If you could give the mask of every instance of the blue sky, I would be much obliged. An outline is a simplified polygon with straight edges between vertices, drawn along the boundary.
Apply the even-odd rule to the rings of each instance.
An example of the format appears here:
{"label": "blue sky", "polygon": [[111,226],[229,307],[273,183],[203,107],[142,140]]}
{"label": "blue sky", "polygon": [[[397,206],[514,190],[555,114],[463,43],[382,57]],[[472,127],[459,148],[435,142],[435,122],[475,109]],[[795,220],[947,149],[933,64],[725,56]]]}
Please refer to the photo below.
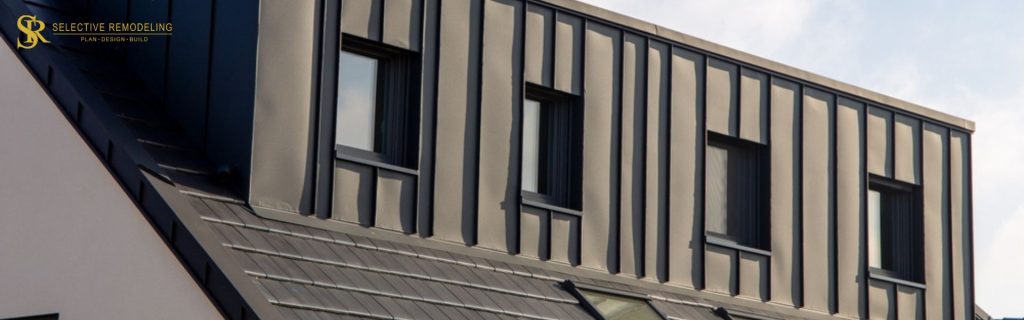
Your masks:
{"label": "blue sky", "polygon": [[583,0],[589,3],[760,56],[975,121],[978,129],[973,136],[976,292],[978,304],[995,317],[1024,316],[1024,186],[1024,19],[1019,18],[1024,9],[1024,1],[871,1],[735,0],[710,1],[688,0]]}

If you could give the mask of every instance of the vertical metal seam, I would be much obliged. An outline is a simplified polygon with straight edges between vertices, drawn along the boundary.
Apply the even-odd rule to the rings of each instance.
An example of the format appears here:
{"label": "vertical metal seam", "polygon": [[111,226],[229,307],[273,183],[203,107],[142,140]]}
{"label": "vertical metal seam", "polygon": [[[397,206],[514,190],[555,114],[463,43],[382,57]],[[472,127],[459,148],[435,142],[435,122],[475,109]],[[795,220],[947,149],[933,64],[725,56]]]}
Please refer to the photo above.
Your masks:
{"label": "vertical metal seam", "polygon": [[[580,75],[579,80],[579,92],[580,102],[584,109],[579,131],[583,133],[583,137],[581,137],[579,143],[585,146],[585,136],[587,100],[586,97],[586,82],[587,32],[589,24],[589,19],[585,15],[580,17],[581,23],[579,32],[572,35],[575,37],[580,37],[580,44],[578,66]],[[583,234],[583,220],[586,216],[585,212],[583,207],[585,203],[582,199],[582,181],[580,181],[581,186],[578,190],[581,194],[579,195],[581,212],[584,212],[583,216],[577,218],[580,231],[576,240],[578,249],[577,264],[583,264],[583,248],[582,244]],[[581,171],[579,179],[583,180],[584,175]],[[582,165],[583,160],[581,155],[580,164]],[[570,92],[572,89],[572,84],[570,84]]]}
{"label": "vertical metal seam", "polygon": [[[642,119],[640,121],[641,128],[634,131],[639,133],[641,143],[639,147],[634,146],[635,149],[639,148],[640,156],[640,165],[641,171],[639,187],[643,196],[640,199],[640,211],[639,220],[641,227],[637,228],[640,232],[639,237],[634,236],[634,238],[642,239],[639,253],[634,253],[634,258],[639,254],[640,258],[635,261],[636,274],[637,278],[642,278],[646,277],[647,257],[647,246],[651,244],[646,243],[648,230],[646,229],[647,223],[647,172],[649,169],[647,166],[647,143],[648,139],[647,130],[649,125],[648,120],[648,108],[649,62],[649,37],[643,36],[642,50],[638,47],[638,52],[642,51],[643,61],[642,72],[643,76],[639,78],[642,83],[642,88],[640,98],[642,102],[640,106],[634,106],[634,108],[641,108]],[[634,87],[634,95],[639,91]]]}
{"label": "vertical metal seam", "polygon": [[967,169],[965,183],[967,196],[965,200],[968,203],[967,208],[969,213],[966,212],[968,225],[965,229],[967,230],[969,243],[965,247],[966,253],[964,258],[967,262],[968,271],[966,276],[969,281],[969,285],[965,285],[965,294],[968,298],[966,302],[967,306],[971,307],[969,314],[973,313],[973,307],[975,304],[975,294],[974,255],[973,244],[974,246],[973,209],[974,205],[973,200],[973,145],[971,135],[965,133],[966,153],[962,156],[967,164]]}
{"label": "vertical metal seam", "polygon": [[379,42],[384,43],[385,28],[386,24],[385,25],[386,4],[387,6],[386,0],[375,0],[380,2],[380,8],[379,19],[376,21],[378,29],[377,39],[373,39],[372,34],[368,37]]}
{"label": "vertical metal seam", "polygon": [[[609,263],[609,273],[616,274],[620,273],[622,269],[622,219],[623,215],[622,202],[622,180],[623,130],[623,108],[624,64],[625,32],[621,29],[617,29],[619,34],[618,53],[618,61],[612,61],[614,70],[614,62],[618,62],[618,76],[616,77],[613,69],[613,86],[617,86],[618,94],[618,101],[612,101],[616,105],[612,105],[613,121],[612,126],[613,146],[617,146],[610,151],[615,155],[610,164],[615,176],[610,180],[613,182],[611,186],[614,204],[609,215],[614,215],[616,219],[609,219],[617,227],[608,229],[615,231],[616,239],[609,239],[615,250],[607,250],[615,255],[614,259],[605,259],[617,262],[615,266]],[[612,60],[616,60],[613,47]]]}
{"label": "vertical metal seam", "polygon": [[[202,148],[205,153],[209,153],[209,139],[211,98],[210,100],[212,87],[211,82],[213,75],[213,68],[214,38],[216,30],[216,12],[217,0],[210,0],[210,28],[208,36],[206,79],[206,91],[204,95],[205,100],[203,131],[203,138],[200,143]],[[314,199],[316,194],[314,191]]]}
{"label": "vertical metal seam", "polygon": [[868,275],[868,261],[867,250],[869,250],[867,213],[868,199],[867,201],[868,187],[870,184],[870,179],[868,160],[868,142],[869,136],[867,120],[869,116],[870,105],[866,102],[862,102],[863,110],[859,125],[859,136],[861,140],[861,162],[859,170],[861,182],[859,187],[860,203],[861,206],[859,222],[860,226],[858,234],[860,242],[861,248],[866,248],[857,254],[860,261],[858,280],[859,278],[858,295],[860,296],[861,318],[865,318],[870,316],[870,309]]}
{"label": "vertical metal seam", "polygon": [[704,291],[706,284],[707,273],[705,268],[706,264],[707,247],[705,242],[706,226],[706,199],[707,171],[706,164],[707,138],[707,93],[708,65],[710,62],[709,56],[702,54],[701,56],[702,62],[698,70],[700,75],[699,82],[695,85],[698,87],[696,91],[699,98],[699,102],[694,109],[700,113],[699,128],[699,137],[701,149],[700,154],[696,157],[695,166],[699,163],[700,171],[700,180],[699,191],[695,201],[699,201],[698,212],[694,212],[695,222],[699,222],[698,228],[699,232],[697,238],[698,246],[701,250],[700,259],[700,263],[697,267],[699,278],[699,282],[695,280],[694,287]]}
{"label": "vertical metal seam", "polygon": [[743,135],[742,122],[743,106],[741,102],[742,96],[742,80],[741,75],[744,68],[741,64],[736,64],[735,72],[735,80],[731,80],[731,85],[735,86],[730,98],[735,98],[734,102],[736,106],[735,122],[736,128],[736,135],[735,137],[742,140]]}
{"label": "vertical metal seam", "polygon": [[[427,230],[421,231],[424,238],[433,236],[434,230],[434,201],[437,196],[434,186],[436,174],[437,160],[437,103],[439,100],[439,89],[437,85],[440,78],[441,28],[441,11],[443,0],[435,0],[434,21],[435,27],[433,54],[434,61],[432,66],[434,75],[431,94],[433,101],[431,105],[431,117],[432,123],[430,127],[431,142],[430,151],[431,165],[429,169],[430,185],[430,196],[428,200],[430,203],[426,206],[429,213],[426,217]],[[423,26],[426,26],[426,18],[424,18]]]}
{"label": "vertical metal seam", "polygon": [[[913,267],[922,267],[922,269],[917,271],[921,273],[920,279],[924,279],[926,286],[928,282],[927,266],[925,266],[925,256],[927,253],[925,238],[925,190],[926,186],[925,181],[925,120],[918,120],[918,141],[915,143],[919,145],[914,146],[918,152],[916,159],[911,159],[914,165],[912,174],[922,172],[916,175],[916,183],[920,184],[921,190],[919,198],[914,200],[920,205],[921,226],[919,226],[921,233],[921,239],[915,239],[920,241],[921,256],[914,256],[921,261]],[[922,291],[925,306],[922,311],[925,315],[926,320],[928,317],[928,296],[927,291]],[[893,122],[896,123],[896,117],[894,112],[893,118]],[[895,159],[896,150],[893,148],[893,154]],[[899,294],[899,287],[897,286],[897,294]],[[896,301],[900,301],[897,295]]]}
{"label": "vertical metal seam", "polygon": [[[663,251],[665,253],[663,262],[665,272],[663,282],[674,282],[677,280],[673,276],[671,260],[671,256],[672,245],[667,234],[671,225],[672,217],[671,213],[672,201],[668,201],[671,197],[671,186],[670,179],[673,167],[671,163],[672,155],[672,133],[673,129],[672,120],[672,102],[674,99],[674,93],[672,92],[673,80],[673,66],[675,54],[675,46],[669,42],[664,47],[666,51],[664,55],[667,59],[662,64],[662,68],[661,72],[666,73],[666,81],[665,86],[659,90],[659,95],[664,94],[666,99],[663,107],[659,105],[659,109],[664,108],[664,128],[659,128],[665,131],[663,144],[667,147],[664,151],[664,161],[663,165],[666,171],[661,175],[666,177],[664,180],[664,185],[661,185],[661,179],[659,179],[659,185],[664,191],[665,197],[660,197],[659,200],[662,210],[659,210],[659,215],[664,214],[664,227],[658,229],[666,231]],[[692,278],[691,283],[696,282]],[[659,116],[659,127],[661,121]]]}
{"label": "vertical metal seam", "polygon": [[828,197],[832,197],[830,205],[831,222],[829,224],[828,238],[832,252],[829,258],[831,278],[832,284],[830,291],[832,296],[830,300],[830,309],[833,314],[839,313],[839,289],[838,262],[839,258],[838,243],[838,182],[838,131],[837,129],[838,99],[835,93],[823,90],[826,93],[831,95],[831,115],[829,120],[830,142],[830,151],[831,155],[829,172],[828,174],[831,179],[830,184],[831,191]]}
{"label": "vertical metal seam", "polygon": [[794,139],[798,147],[798,152],[799,156],[795,160],[799,171],[797,188],[798,199],[795,212],[798,228],[795,232],[796,237],[799,241],[797,256],[799,261],[793,264],[800,266],[800,271],[797,275],[798,288],[800,288],[799,295],[794,294],[794,304],[799,308],[803,308],[805,301],[805,278],[804,239],[804,222],[803,224],[804,207],[803,203],[804,199],[804,156],[805,152],[804,147],[804,133],[805,129],[804,112],[803,106],[805,97],[804,84],[795,81],[796,91],[795,103],[797,107],[795,111],[798,118],[799,133]]}
{"label": "vertical metal seam", "polygon": [[[530,4],[530,0],[523,0],[521,3],[520,15],[518,17],[521,31],[518,35],[520,46],[518,63],[519,65],[515,75],[519,78],[516,82],[519,88],[515,102],[517,105],[512,107],[518,109],[519,113],[519,118],[514,125],[514,131],[518,133],[518,137],[512,136],[518,143],[512,147],[516,155],[517,163],[513,171],[515,174],[508,178],[516,180],[514,193],[515,195],[512,200],[516,211],[514,214],[516,217],[515,221],[516,230],[505,230],[514,234],[514,247],[509,250],[512,254],[518,255],[522,250],[521,244],[522,242],[522,204],[521,200],[522,181],[523,139],[522,139],[524,128],[523,106],[525,97],[526,84],[525,69],[526,41],[527,37],[526,33],[527,27],[526,23],[527,15]],[[543,252],[538,252],[539,259]],[[538,235],[543,231],[538,230]]]}
{"label": "vertical metal seam", "polygon": [[[485,32],[485,18],[486,13],[484,0],[469,0],[472,2],[476,2],[478,6],[477,19],[477,25],[473,26],[473,18],[470,19],[471,28],[476,29],[477,33],[476,35],[477,39],[475,51],[475,58],[476,62],[475,69],[475,102],[469,102],[475,104],[476,119],[473,119],[476,132],[472,139],[475,145],[473,160],[474,176],[472,180],[473,185],[472,188],[471,201],[472,223],[470,245],[475,246],[479,243],[479,209],[480,165],[480,142],[482,109],[483,49],[483,36]],[[463,215],[468,208],[463,208]],[[472,30],[470,34],[472,37]]]}
{"label": "vertical metal seam", "polygon": [[[773,213],[772,206],[772,198],[773,182],[771,173],[772,167],[772,158],[771,151],[774,146],[771,139],[772,121],[772,82],[773,78],[771,74],[765,74],[765,83],[763,85],[765,89],[765,106],[766,128],[758,130],[759,134],[764,131],[766,133],[761,138],[768,147],[768,153],[766,158],[767,165],[762,167],[767,169],[767,173],[759,173],[760,176],[767,179],[767,184],[763,183],[761,185],[767,185],[767,196],[765,200],[767,205],[762,204],[762,210],[765,210],[768,218],[761,223],[767,223],[768,243],[769,252],[773,250],[772,243],[773,235],[771,226]],[[761,302],[772,301],[772,266],[771,259],[769,256],[768,265],[768,271],[766,275],[761,275],[762,278],[768,277],[767,286],[765,289],[766,296],[761,297]],[[762,225],[758,228],[764,228]],[[760,119],[758,121],[760,125]]]}
{"label": "vertical metal seam", "polygon": [[945,212],[942,219],[946,220],[944,245],[946,257],[942,260],[945,265],[944,270],[944,281],[948,281],[946,287],[950,292],[945,305],[949,306],[950,313],[948,317],[953,318],[956,313],[955,288],[953,277],[953,253],[952,214],[952,182],[951,145],[951,132],[949,128],[945,126],[940,126],[944,129],[945,141],[943,145],[945,152],[945,169],[943,173],[945,175],[944,182],[946,191]]}
{"label": "vertical metal seam", "polygon": [[[323,211],[322,199],[330,197],[327,190],[321,190],[321,185],[325,175],[323,163],[324,153],[329,153],[333,159],[334,155],[324,146],[326,137],[324,134],[322,124],[328,114],[325,110],[326,106],[322,96],[322,78],[324,66],[324,56],[323,51],[326,26],[324,4],[325,0],[317,0],[314,5],[314,32],[313,59],[311,103],[312,113],[316,115],[315,120],[312,124],[314,134],[313,143],[313,182],[312,211],[308,213],[300,213],[327,217],[327,212]],[[213,33],[211,29],[210,50],[212,63],[212,37]],[[209,89],[206,97],[209,99]],[[207,114],[209,105],[207,104]]]}

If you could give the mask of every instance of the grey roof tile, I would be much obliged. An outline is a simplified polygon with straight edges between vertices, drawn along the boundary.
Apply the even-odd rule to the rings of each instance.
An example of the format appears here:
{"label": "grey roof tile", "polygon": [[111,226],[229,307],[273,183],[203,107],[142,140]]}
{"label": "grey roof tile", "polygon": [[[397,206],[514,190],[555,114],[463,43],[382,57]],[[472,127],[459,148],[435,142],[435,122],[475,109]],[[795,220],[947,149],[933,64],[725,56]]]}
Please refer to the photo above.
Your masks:
{"label": "grey roof tile", "polygon": [[[380,316],[395,317],[390,313],[371,295],[359,292],[338,290],[333,290],[334,294],[340,299],[345,298],[351,298],[361,306],[367,313]],[[347,294],[342,294],[343,292]]]}

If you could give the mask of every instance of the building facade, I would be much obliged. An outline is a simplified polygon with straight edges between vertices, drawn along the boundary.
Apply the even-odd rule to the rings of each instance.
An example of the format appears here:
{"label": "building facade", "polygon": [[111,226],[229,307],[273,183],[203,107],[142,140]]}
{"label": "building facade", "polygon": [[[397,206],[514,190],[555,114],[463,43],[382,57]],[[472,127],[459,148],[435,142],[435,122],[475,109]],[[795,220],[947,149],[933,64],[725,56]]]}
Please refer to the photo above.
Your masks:
{"label": "building facade", "polygon": [[[127,91],[148,93],[136,101],[153,101],[177,134],[160,145],[189,144],[206,170],[181,171],[192,161],[167,165],[152,144],[114,148],[94,143],[96,150],[123,150],[145,173],[121,173],[110,155],[112,171],[132,193],[137,179],[157,190],[162,175],[199,207],[179,208],[165,195],[170,223],[136,199],[178,256],[192,257],[224,275],[226,298],[210,294],[225,317],[303,318],[382,315],[345,306],[316,306],[319,290],[346,291],[418,303],[435,303],[392,284],[393,297],[387,288],[338,284],[313,276],[304,263],[341,267],[352,261],[301,252],[292,253],[271,239],[262,252],[260,232],[299,241],[361,237],[438,251],[432,257],[454,254],[556,274],[547,278],[580,299],[579,313],[500,304],[498,316],[571,319],[584,315],[611,318],[593,292],[646,302],[657,318],[686,318],[664,304],[688,305],[723,318],[785,318],[964,319],[974,318],[971,173],[972,122],[774,62],[572,0],[406,0],[198,1],[49,4],[5,0],[11,17],[24,8],[53,22],[76,14],[92,19],[151,19],[175,22],[175,35],[143,46],[87,48],[111,54],[139,78]],[[19,52],[30,67],[41,65],[30,56],[50,49],[75,51],[75,44]],[[488,290],[513,296],[556,299],[559,293],[515,294],[508,287]],[[462,297],[450,303],[478,311],[487,303]],[[44,69],[34,69],[41,83],[57,91]],[[182,229],[199,244],[178,247]],[[436,318],[423,306],[405,316]],[[277,282],[299,284],[312,290],[277,288]],[[641,308],[618,316],[646,318]],[[85,107],[115,103],[105,96]],[[445,278],[434,270],[418,276]],[[193,274],[201,271],[182,258]]]}

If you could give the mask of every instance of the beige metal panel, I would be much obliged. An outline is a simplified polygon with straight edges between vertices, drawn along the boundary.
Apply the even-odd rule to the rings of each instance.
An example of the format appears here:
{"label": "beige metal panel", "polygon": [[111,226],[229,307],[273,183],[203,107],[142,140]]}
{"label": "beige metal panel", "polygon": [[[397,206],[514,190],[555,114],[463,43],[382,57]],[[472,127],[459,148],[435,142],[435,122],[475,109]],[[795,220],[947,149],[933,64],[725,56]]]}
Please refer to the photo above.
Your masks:
{"label": "beige metal panel", "polygon": [[926,315],[933,319],[944,319],[952,317],[952,284],[946,280],[950,277],[949,244],[949,196],[948,174],[949,164],[947,160],[948,137],[946,128],[927,123],[923,127],[922,141],[923,155],[922,171],[925,178],[923,182],[924,256],[924,280],[927,285],[925,296]]}
{"label": "beige metal panel", "polygon": [[799,220],[800,190],[800,151],[796,142],[800,135],[800,89],[798,84],[773,77],[771,88],[771,143],[770,147],[771,217],[771,298],[773,302],[792,306],[801,292],[800,236],[801,232]]}
{"label": "beige metal panel", "polygon": [[311,104],[314,33],[315,0],[297,1],[266,1],[261,4],[257,61],[256,97],[254,103],[253,155],[250,191],[250,203],[255,206],[290,212],[312,213],[314,167],[310,161],[313,157],[315,145],[310,137],[314,135],[311,123]]}
{"label": "beige metal panel", "polygon": [[595,269],[608,270],[612,264],[617,268],[617,252],[612,244],[616,241],[615,236],[618,223],[616,213],[618,208],[613,208],[613,193],[612,177],[617,171],[613,169],[611,160],[615,144],[613,131],[617,124],[616,113],[620,100],[620,92],[616,79],[620,79],[621,34],[618,30],[598,24],[588,24],[586,34],[586,55],[585,59],[586,89],[584,112],[583,181],[582,207],[584,215],[582,222],[581,261],[582,266]]}
{"label": "beige metal panel", "polygon": [[[897,286],[896,304],[898,309],[897,312],[899,319],[924,319],[925,315],[924,305],[924,294],[921,289],[904,286]],[[973,306],[971,310],[973,313]]]}
{"label": "beige metal panel", "polygon": [[766,74],[746,68],[742,68],[740,72],[740,106],[739,137],[746,140],[766,144],[768,143],[768,106],[769,92],[768,79]]}
{"label": "beige metal panel", "polygon": [[893,116],[892,112],[876,107],[868,107],[867,127],[868,159],[868,171],[873,174],[886,177],[893,177],[893,126]]}
{"label": "beige metal panel", "polygon": [[914,184],[921,184],[921,157],[920,138],[921,132],[920,121],[917,119],[898,114],[894,118],[894,173],[895,179]]}
{"label": "beige metal panel", "polygon": [[738,123],[739,107],[737,81],[739,74],[737,65],[715,59],[709,58],[707,62],[707,117],[706,124],[708,130],[731,136],[738,137],[739,133]]}
{"label": "beige metal panel", "polygon": [[336,161],[333,192],[332,218],[368,226],[373,222],[374,208],[374,202],[373,193],[374,189],[375,169],[371,167],[341,160]]}
{"label": "beige metal panel", "polygon": [[967,184],[970,180],[969,174],[969,165],[968,135],[958,131],[951,131],[950,136],[950,214],[952,230],[951,235],[952,239],[951,243],[953,282],[952,286],[953,296],[953,309],[958,312],[952,318],[957,319],[971,319],[970,315],[974,310],[967,302],[969,293],[966,285],[971,275],[968,247],[971,243],[969,226],[971,209],[969,203],[970,196],[967,192],[968,188]]}
{"label": "beige metal panel", "polygon": [[550,244],[550,261],[571,265],[578,265],[580,260],[579,236],[580,228],[579,217],[555,212],[551,212],[550,233],[549,232]]}
{"label": "beige metal panel", "polygon": [[870,319],[897,319],[897,311],[896,290],[894,284],[887,282],[875,280],[869,280],[868,284],[869,316]]}
{"label": "beige metal panel", "polygon": [[524,69],[526,81],[547,87],[551,87],[553,82],[554,48],[554,13],[552,9],[537,5],[528,5],[526,18],[525,55],[525,62]]}
{"label": "beige metal panel", "polygon": [[641,276],[644,271],[639,269],[642,265],[643,256],[644,180],[644,123],[645,119],[644,90],[644,68],[647,55],[645,38],[630,34],[626,34],[623,40],[622,75],[622,87],[620,184],[620,264],[619,273],[630,276]]}
{"label": "beige metal panel", "polygon": [[433,212],[434,220],[433,230],[436,238],[462,243],[471,243],[475,227],[472,218],[476,210],[472,200],[477,190],[469,189],[475,187],[475,142],[469,137],[477,135],[475,122],[477,118],[474,111],[477,107],[476,95],[477,77],[476,62],[479,57],[475,54],[479,29],[478,9],[479,0],[446,0],[441,3],[441,18],[440,32],[438,80],[436,127],[436,159],[435,163]]}
{"label": "beige metal panel", "polygon": [[554,88],[561,91],[576,94],[581,94],[582,84],[583,56],[583,19],[560,11],[556,16],[555,32],[554,39],[555,44],[554,81]]}
{"label": "beige metal panel", "polygon": [[705,252],[706,273],[705,288],[706,291],[730,295],[735,294],[734,290],[738,284],[738,270],[735,270],[736,263],[738,258],[736,250],[729,248],[725,248],[712,245],[706,245]]}
{"label": "beige metal panel", "polygon": [[661,152],[668,149],[669,97],[670,93],[669,82],[670,51],[667,45],[653,41],[649,43],[647,79],[646,150],[645,229],[644,249],[645,267],[644,275],[649,279],[660,282],[666,280],[667,272],[667,220],[668,214],[667,201],[667,176],[668,169],[667,152]]}
{"label": "beige metal panel", "polygon": [[854,317],[866,317],[866,301],[861,301],[863,280],[866,275],[861,272],[867,255],[863,246],[865,227],[861,222],[864,212],[863,205],[864,201],[863,194],[867,187],[865,179],[864,142],[865,131],[863,127],[865,113],[864,104],[841,97],[837,99],[836,120],[836,193],[837,209],[836,216],[837,264],[838,312],[843,315]]}
{"label": "beige metal panel", "polygon": [[550,221],[549,214],[547,210],[532,207],[523,205],[520,217],[520,248],[519,255],[522,256],[537,259],[546,259],[548,255],[549,242],[548,239],[550,227]]}
{"label": "beige metal panel", "polygon": [[702,212],[703,204],[701,200],[702,190],[701,168],[703,161],[703,126],[700,122],[703,116],[704,97],[702,88],[704,79],[704,56],[678,48],[673,48],[671,59],[671,98],[669,152],[669,235],[669,282],[688,287],[701,287],[703,282],[704,253],[699,249],[703,247],[703,221],[694,217],[697,213]]}
{"label": "beige metal panel", "polygon": [[341,24],[342,32],[353,35],[369,39],[377,40],[381,40],[381,32],[380,28],[383,8],[382,7],[383,0],[347,0],[342,1]]}
{"label": "beige metal panel", "polygon": [[804,308],[827,313],[831,311],[831,301],[834,301],[834,260],[833,243],[831,235],[834,231],[833,210],[834,192],[833,188],[834,146],[831,140],[834,128],[832,124],[834,108],[832,94],[806,87],[803,99],[803,207],[803,260]]}
{"label": "beige metal panel", "polygon": [[384,170],[378,170],[378,177],[376,192],[376,201],[375,226],[381,228],[407,233],[415,232],[416,176]]}
{"label": "beige metal panel", "polygon": [[522,49],[522,25],[518,22],[523,10],[522,2],[507,0],[484,0],[484,25],[482,67],[479,169],[477,221],[477,245],[499,251],[515,251],[516,224],[518,220],[520,190],[518,185],[519,177],[509,174],[519,172],[518,143],[509,143],[520,139],[519,127],[522,100],[517,100],[522,91],[520,77],[520,53]]}
{"label": "beige metal panel", "polygon": [[414,51],[419,51],[420,43],[420,37],[422,33],[421,26],[421,7],[423,4],[423,0],[384,0],[383,17],[384,19],[383,42],[389,44]]}
{"label": "beige metal panel", "polygon": [[769,257],[745,252],[739,252],[739,295],[761,301],[766,301],[769,297]]}

